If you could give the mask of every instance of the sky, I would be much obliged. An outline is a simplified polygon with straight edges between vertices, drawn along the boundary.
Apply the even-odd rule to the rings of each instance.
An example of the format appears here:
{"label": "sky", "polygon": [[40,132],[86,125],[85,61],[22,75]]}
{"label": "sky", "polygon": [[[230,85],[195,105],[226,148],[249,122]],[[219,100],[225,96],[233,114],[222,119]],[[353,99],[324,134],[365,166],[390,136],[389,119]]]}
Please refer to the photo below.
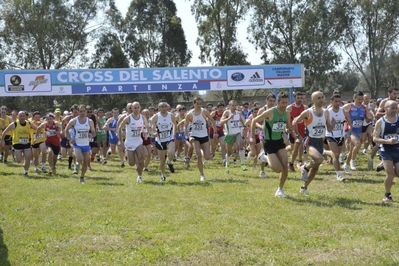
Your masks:
{"label": "sky", "polygon": [[[191,6],[191,2],[187,0],[174,0],[177,8],[177,16],[181,19],[187,42],[189,48],[192,52],[193,56],[189,65],[193,67],[198,66],[209,66],[209,64],[202,64],[199,58],[198,59],[200,51],[196,44],[197,36],[198,36],[197,25],[195,21],[194,15],[192,15],[190,7]],[[254,46],[247,41],[247,28],[249,24],[248,19],[238,26],[238,34],[237,32],[238,39],[244,51],[244,53],[248,54],[247,60],[253,65],[258,65],[262,63],[261,56],[259,52],[257,53]],[[124,17],[125,16],[131,1],[127,0],[115,0],[116,5],[122,13]]]}

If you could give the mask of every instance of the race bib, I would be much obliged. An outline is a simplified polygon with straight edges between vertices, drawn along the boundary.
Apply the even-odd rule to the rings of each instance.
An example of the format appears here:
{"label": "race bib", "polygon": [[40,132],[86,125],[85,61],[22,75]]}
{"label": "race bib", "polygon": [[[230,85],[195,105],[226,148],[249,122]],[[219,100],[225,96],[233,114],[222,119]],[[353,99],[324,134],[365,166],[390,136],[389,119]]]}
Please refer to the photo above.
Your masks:
{"label": "race bib", "polygon": [[230,121],[231,128],[238,128],[239,126],[239,121],[237,120],[232,120],[234,121]]}
{"label": "race bib", "polygon": [[46,136],[49,137],[57,135],[56,134],[56,130],[49,130],[47,131],[46,132]]}
{"label": "race bib", "polygon": [[387,134],[389,135],[385,135],[384,138],[384,139],[388,140],[394,138],[396,139],[396,144],[398,144],[399,142],[399,135],[397,134]]}
{"label": "race bib", "polygon": [[88,133],[90,132],[86,131],[80,130],[82,131],[78,131],[77,134],[77,138],[81,139],[85,139],[88,138]]}
{"label": "race bib", "polygon": [[36,133],[36,139],[40,139],[43,138],[43,134],[42,133],[38,133],[37,135]]}
{"label": "race bib", "polygon": [[165,132],[161,132],[159,133],[160,139],[166,139],[170,137],[170,131],[163,131]]}
{"label": "race bib", "polygon": [[335,125],[333,131],[342,131],[344,127],[344,124],[342,123],[338,123],[336,124]]}
{"label": "race bib", "polygon": [[126,128],[122,128],[121,133],[123,134],[121,135],[126,135]]}
{"label": "race bib", "polygon": [[256,134],[254,135],[259,135],[261,131],[261,129],[257,128],[256,128],[254,132]]}
{"label": "race bib", "polygon": [[20,138],[20,144],[28,144],[28,138]]}
{"label": "race bib", "polygon": [[272,131],[275,132],[284,132],[286,127],[286,123],[284,122],[276,122],[273,124]]}
{"label": "race bib", "polygon": [[353,123],[353,127],[354,127],[358,128],[363,126],[363,120],[354,120]]}
{"label": "race bib", "polygon": [[222,126],[221,125],[220,120],[213,120],[215,121],[215,125],[218,127]]}
{"label": "race bib", "polygon": [[198,131],[204,130],[203,129],[203,125],[201,124],[194,124],[194,126],[193,130]]}
{"label": "race bib", "polygon": [[323,136],[324,134],[325,128],[324,126],[322,127],[313,127],[313,136],[316,137]]}
{"label": "race bib", "polygon": [[131,130],[131,134],[132,132],[131,136],[134,137],[140,137],[141,131],[139,130]]}

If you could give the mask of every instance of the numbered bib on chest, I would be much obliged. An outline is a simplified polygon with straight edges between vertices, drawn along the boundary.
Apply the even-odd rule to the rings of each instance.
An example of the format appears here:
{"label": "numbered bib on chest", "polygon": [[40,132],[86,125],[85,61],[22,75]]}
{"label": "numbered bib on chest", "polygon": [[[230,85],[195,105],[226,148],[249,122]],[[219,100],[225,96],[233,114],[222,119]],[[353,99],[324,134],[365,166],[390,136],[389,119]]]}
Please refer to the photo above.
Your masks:
{"label": "numbered bib on chest", "polygon": [[393,138],[396,139],[396,144],[398,144],[399,142],[399,135],[397,134],[387,134],[389,135],[385,135],[384,138],[384,139],[388,140]]}
{"label": "numbered bib on chest", "polygon": [[335,125],[333,130],[335,131],[339,131],[343,130],[344,127],[344,123],[340,122],[337,122]]}
{"label": "numbered bib on chest", "polygon": [[353,123],[353,127],[354,127],[358,128],[363,126],[363,120],[354,120]]}
{"label": "numbered bib on chest", "polygon": [[218,127],[222,126],[221,125],[220,120],[213,120],[215,121],[215,125]]}
{"label": "numbered bib on chest", "polygon": [[40,139],[43,138],[43,134],[41,133],[37,133],[36,135],[36,139]]}
{"label": "numbered bib on chest", "polygon": [[80,130],[78,131],[77,132],[77,138],[81,139],[85,139],[88,138],[88,133],[90,133],[86,130]]}
{"label": "numbered bib on chest", "polygon": [[277,132],[282,132],[284,131],[286,127],[286,123],[284,122],[276,122],[273,124],[272,131]]}
{"label": "numbered bib on chest", "polygon": [[142,130],[131,130],[131,136],[134,137],[140,137],[141,131]]}
{"label": "numbered bib on chest", "polygon": [[20,144],[28,144],[29,139],[27,138],[20,138]]}
{"label": "numbered bib on chest", "polygon": [[164,139],[168,139],[170,136],[170,131],[162,131],[164,132],[160,132],[159,135],[161,140]]}
{"label": "numbered bib on chest", "polygon": [[239,120],[234,120],[230,121],[231,128],[238,128],[239,126]]}
{"label": "numbered bib on chest", "polygon": [[317,127],[313,127],[313,136],[318,137],[320,137],[324,135],[325,127],[326,126],[322,126]]}
{"label": "numbered bib on chest", "polygon": [[46,131],[46,136],[49,137],[57,135],[56,134],[56,130],[52,130],[54,129]]}

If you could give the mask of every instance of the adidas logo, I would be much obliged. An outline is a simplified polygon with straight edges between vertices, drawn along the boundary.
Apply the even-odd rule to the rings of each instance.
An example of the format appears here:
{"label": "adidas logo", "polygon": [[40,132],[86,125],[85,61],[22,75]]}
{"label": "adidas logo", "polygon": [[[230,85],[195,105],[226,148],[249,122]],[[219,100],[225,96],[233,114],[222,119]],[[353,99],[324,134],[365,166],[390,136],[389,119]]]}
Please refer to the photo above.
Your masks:
{"label": "adidas logo", "polygon": [[258,72],[256,72],[250,77],[249,82],[263,82],[263,80],[260,76]]}

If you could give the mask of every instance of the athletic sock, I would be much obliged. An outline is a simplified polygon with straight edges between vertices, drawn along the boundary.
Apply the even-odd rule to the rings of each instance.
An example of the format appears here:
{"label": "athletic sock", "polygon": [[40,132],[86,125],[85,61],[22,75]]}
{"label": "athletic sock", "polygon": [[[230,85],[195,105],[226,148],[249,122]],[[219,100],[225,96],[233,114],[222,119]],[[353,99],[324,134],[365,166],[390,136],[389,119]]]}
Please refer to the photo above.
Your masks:
{"label": "athletic sock", "polygon": [[239,150],[239,155],[241,163],[241,165],[244,165],[245,163],[245,150]]}
{"label": "athletic sock", "polygon": [[71,157],[68,158],[68,162],[69,168],[71,167],[73,159],[72,155]]}
{"label": "athletic sock", "polygon": [[226,161],[226,165],[228,168],[229,164],[229,157],[227,153],[226,154],[226,158],[225,156]]}

